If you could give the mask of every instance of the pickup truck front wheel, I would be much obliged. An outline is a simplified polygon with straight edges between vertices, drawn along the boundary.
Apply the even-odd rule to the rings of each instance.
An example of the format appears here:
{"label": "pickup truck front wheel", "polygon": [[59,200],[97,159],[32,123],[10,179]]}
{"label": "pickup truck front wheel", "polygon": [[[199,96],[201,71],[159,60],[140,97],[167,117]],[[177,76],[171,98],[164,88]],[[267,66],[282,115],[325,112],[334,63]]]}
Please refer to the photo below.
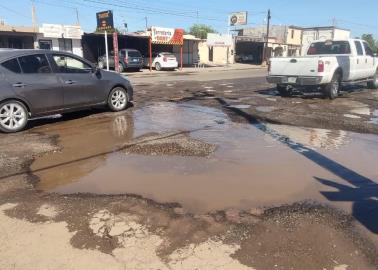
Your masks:
{"label": "pickup truck front wheel", "polygon": [[377,70],[372,81],[369,81],[367,84],[368,88],[373,89],[378,89],[378,68]]}
{"label": "pickup truck front wheel", "polygon": [[333,99],[337,98],[340,90],[341,84],[341,77],[340,73],[335,73],[330,83],[326,85],[323,89],[323,92],[326,97],[332,100]]}
{"label": "pickup truck front wheel", "polygon": [[292,94],[292,88],[290,86],[282,85],[277,85],[277,90],[282,97],[290,97]]}

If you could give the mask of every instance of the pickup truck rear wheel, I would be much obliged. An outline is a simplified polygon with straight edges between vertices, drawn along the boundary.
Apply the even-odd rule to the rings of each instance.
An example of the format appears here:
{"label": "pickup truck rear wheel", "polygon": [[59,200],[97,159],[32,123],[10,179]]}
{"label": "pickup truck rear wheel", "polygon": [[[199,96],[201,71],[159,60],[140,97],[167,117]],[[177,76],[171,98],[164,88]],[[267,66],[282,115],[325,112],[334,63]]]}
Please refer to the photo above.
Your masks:
{"label": "pickup truck rear wheel", "polygon": [[338,95],[340,90],[341,84],[341,77],[340,73],[335,73],[330,83],[326,85],[323,89],[324,95],[331,100],[337,98]]}
{"label": "pickup truck rear wheel", "polygon": [[367,84],[368,88],[373,89],[378,89],[378,68],[377,70],[372,81],[369,81]]}
{"label": "pickup truck rear wheel", "polygon": [[282,97],[290,97],[292,94],[292,90],[289,86],[283,85],[277,85],[277,90]]}

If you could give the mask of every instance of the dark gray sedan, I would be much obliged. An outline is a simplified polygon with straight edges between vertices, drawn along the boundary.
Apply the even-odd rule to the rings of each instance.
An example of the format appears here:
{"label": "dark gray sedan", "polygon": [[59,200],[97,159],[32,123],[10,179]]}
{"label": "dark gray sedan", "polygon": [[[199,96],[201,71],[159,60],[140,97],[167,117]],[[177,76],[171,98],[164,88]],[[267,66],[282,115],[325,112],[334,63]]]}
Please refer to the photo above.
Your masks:
{"label": "dark gray sedan", "polygon": [[129,102],[133,100],[133,89],[129,81],[124,77],[114,72],[110,72],[98,69],[86,60],[69,53],[44,50],[0,50],[0,130],[7,133],[16,132],[24,129],[29,119],[42,116],[81,110],[88,108],[107,105],[113,111],[120,111],[126,109]]}

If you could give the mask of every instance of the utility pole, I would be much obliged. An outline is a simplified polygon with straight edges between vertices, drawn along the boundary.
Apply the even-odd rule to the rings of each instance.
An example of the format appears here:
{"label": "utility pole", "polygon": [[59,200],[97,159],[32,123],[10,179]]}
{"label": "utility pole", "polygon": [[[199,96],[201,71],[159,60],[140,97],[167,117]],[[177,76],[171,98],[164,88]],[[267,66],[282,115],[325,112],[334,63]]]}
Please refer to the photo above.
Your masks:
{"label": "utility pole", "polygon": [[76,13],[77,25],[80,26],[79,13],[77,8],[75,9],[76,11]]}
{"label": "utility pole", "polygon": [[264,49],[263,57],[263,61],[267,61],[267,56],[269,41],[270,28],[271,12],[269,8],[267,18],[267,26],[266,37],[266,41]]}
{"label": "utility pole", "polygon": [[36,10],[34,0],[30,1],[32,2],[32,25],[35,31],[37,29],[37,25]]}
{"label": "utility pole", "polygon": [[333,27],[336,27],[337,25],[337,20],[334,16],[332,19],[332,23]]}
{"label": "utility pole", "polygon": [[149,18],[145,17],[145,29],[147,32],[148,28],[148,19]]}

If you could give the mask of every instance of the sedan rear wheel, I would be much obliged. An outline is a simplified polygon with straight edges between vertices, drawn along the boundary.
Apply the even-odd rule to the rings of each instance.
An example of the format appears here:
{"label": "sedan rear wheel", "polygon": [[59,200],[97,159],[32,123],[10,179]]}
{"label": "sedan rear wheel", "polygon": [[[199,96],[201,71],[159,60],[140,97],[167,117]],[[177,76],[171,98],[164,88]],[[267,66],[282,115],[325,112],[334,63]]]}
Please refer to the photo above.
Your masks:
{"label": "sedan rear wheel", "polygon": [[17,132],[23,129],[26,125],[28,121],[28,111],[24,105],[20,102],[14,100],[10,100],[0,104],[0,129],[2,132],[9,133]]}
{"label": "sedan rear wheel", "polygon": [[162,70],[162,66],[161,65],[158,61],[155,65],[156,72],[157,71],[161,71]]}
{"label": "sedan rear wheel", "polygon": [[108,100],[108,105],[112,111],[121,111],[125,109],[127,107],[129,100],[127,92],[124,88],[120,87],[115,87],[110,93]]}

